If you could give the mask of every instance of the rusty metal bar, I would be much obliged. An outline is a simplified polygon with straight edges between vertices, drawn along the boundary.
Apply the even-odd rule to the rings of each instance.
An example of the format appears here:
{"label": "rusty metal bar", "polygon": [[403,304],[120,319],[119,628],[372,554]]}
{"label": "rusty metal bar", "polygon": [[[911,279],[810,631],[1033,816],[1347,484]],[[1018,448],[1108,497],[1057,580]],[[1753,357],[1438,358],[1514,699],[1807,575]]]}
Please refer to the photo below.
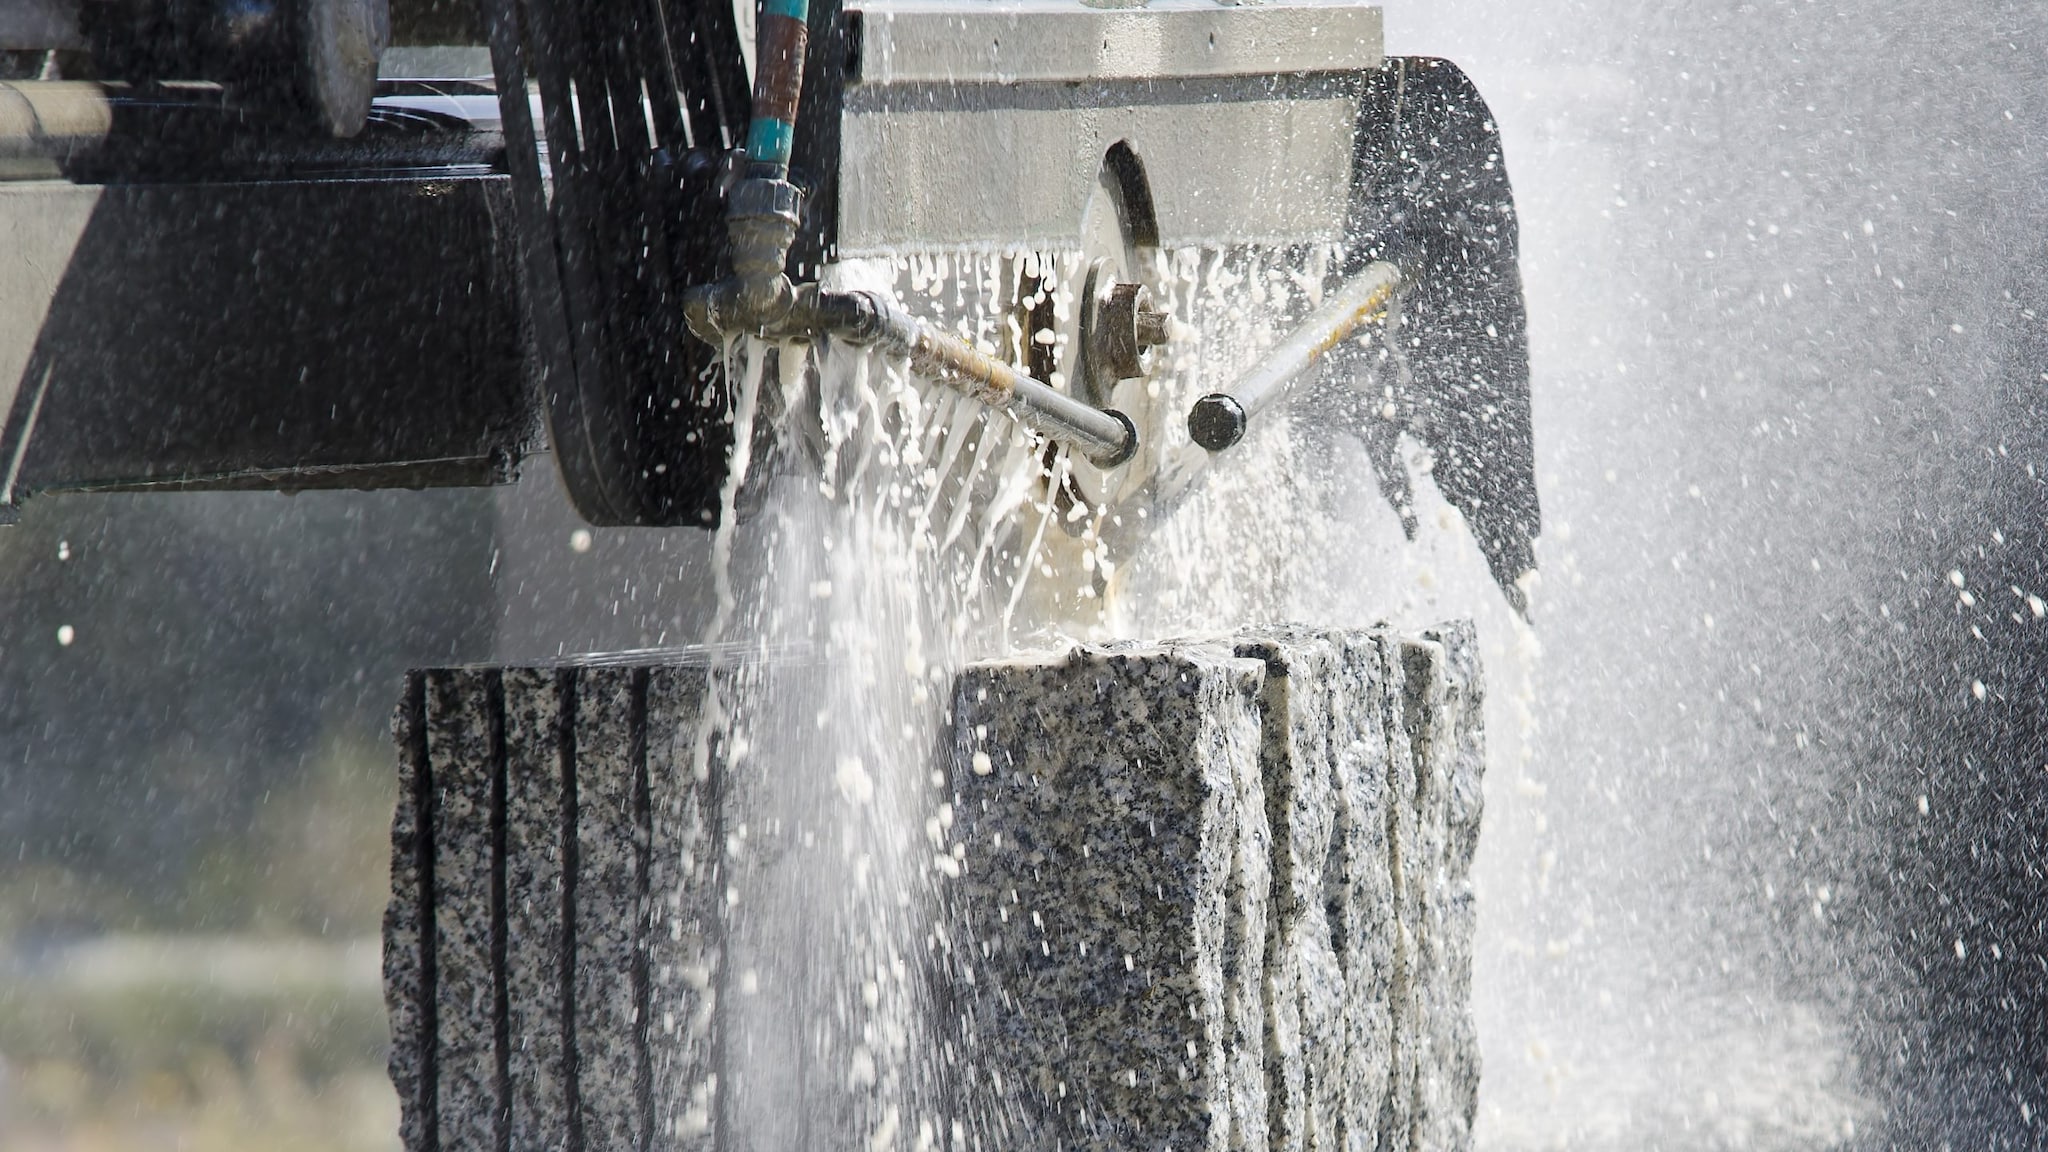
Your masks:
{"label": "rusty metal bar", "polygon": [[908,356],[913,372],[1006,412],[1042,435],[1068,444],[1098,466],[1108,468],[1127,462],[1136,452],[1138,440],[1135,424],[1121,412],[1096,408],[1038,380],[909,315],[877,293],[851,293],[867,300],[874,311],[879,328],[874,339]]}

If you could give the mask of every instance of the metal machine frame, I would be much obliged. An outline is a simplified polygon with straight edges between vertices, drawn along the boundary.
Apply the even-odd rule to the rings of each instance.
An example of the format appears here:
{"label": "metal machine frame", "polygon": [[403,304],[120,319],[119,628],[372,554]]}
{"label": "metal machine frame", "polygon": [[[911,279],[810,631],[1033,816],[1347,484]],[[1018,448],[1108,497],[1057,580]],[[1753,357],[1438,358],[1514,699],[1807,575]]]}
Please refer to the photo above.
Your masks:
{"label": "metal machine frame", "polygon": [[[315,58],[307,27],[372,27],[386,0],[265,0],[277,29],[268,49],[191,51],[192,82],[160,51],[132,78],[0,81],[0,194],[0,295],[0,514],[36,492],[109,489],[374,487],[501,483],[546,442],[578,511],[595,525],[714,525],[732,433],[719,349],[690,335],[690,315],[716,333],[765,324],[736,312],[735,238],[796,286],[808,324],[901,347],[917,369],[997,403],[1112,468],[1136,443],[1130,420],[1099,409],[1101,386],[1068,397],[1035,378],[1051,365],[994,361],[874,299],[838,299],[807,286],[834,260],[903,251],[1071,246],[1097,181],[1109,178],[1146,244],[1172,246],[1343,245],[1346,281],[1388,283],[1298,336],[1303,355],[1209,400],[1191,423],[1197,442],[1220,452],[1359,323],[1396,301],[1406,344],[1402,394],[1383,404],[1319,388],[1302,397],[1356,424],[1397,507],[1407,503],[1393,444],[1406,432],[1436,451],[1435,480],[1469,520],[1512,599],[1538,529],[1515,223],[1496,131],[1478,93],[1448,63],[1384,57],[1378,8],[1313,0],[1240,7],[1186,0],[1107,10],[1068,0],[972,4],[948,0],[776,1],[803,18],[763,42],[764,84],[750,95],[738,25],[729,6],[664,0],[477,0],[475,30],[490,46],[489,81],[382,82],[361,128],[314,115],[282,60]],[[80,0],[43,0],[0,23],[0,52],[61,34]],[[776,126],[786,166],[764,168],[748,133]],[[1119,324],[1145,326],[1144,307],[1124,289]],[[162,0],[120,0],[124,10],[203,10]],[[402,31],[427,0],[389,0]]]}

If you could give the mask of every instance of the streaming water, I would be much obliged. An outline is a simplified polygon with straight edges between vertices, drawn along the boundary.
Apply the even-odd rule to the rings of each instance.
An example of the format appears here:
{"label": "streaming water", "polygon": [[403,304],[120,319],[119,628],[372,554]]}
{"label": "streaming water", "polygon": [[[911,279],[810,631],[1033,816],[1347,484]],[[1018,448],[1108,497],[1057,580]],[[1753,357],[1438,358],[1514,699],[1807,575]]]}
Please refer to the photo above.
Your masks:
{"label": "streaming water", "polygon": [[[1105,475],[974,402],[908,378],[900,361],[844,344],[731,347],[739,443],[713,553],[718,607],[706,640],[720,653],[804,652],[805,660],[723,659],[697,745],[700,772],[723,764],[727,801],[727,949],[719,984],[725,1048],[719,1120],[731,1148],[979,1149],[1004,1144],[1005,1100],[959,1098],[951,1069],[973,1055],[950,1048],[925,977],[949,943],[924,913],[966,858],[934,759],[953,675],[966,661],[1078,640],[1168,637],[1291,619],[1340,626],[1478,614],[1498,668],[1494,707],[1525,712],[1530,649],[1456,514],[1439,501],[1424,506],[1424,530],[1408,544],[1356,446],[1272,420],[1215,467],[1188,442],[1183,415],[1193,398],[1221,386],[1318,299],[1332,253],[1319,249],[1274,253],[1162,252],[1142,274],[1175,323],[1174,353],[1144,380],[1124,382],[1115,399],[1139,423],[1147,454],[1117,474]],[[1027,339],[1020,308],[1072,254],[1019,251],[925,255],[835,266],[835,284],[889,289],[910,309],[997,353],[1014,357]],[[1055,351],[1070,341],[1071,289],[1054,290]],[[766,460],[747,451],[756,416],[775,419]],[[754,519],[735,517],[742,484],[765,489]],[[1504,716],[1501,732],[1528,726]]]}

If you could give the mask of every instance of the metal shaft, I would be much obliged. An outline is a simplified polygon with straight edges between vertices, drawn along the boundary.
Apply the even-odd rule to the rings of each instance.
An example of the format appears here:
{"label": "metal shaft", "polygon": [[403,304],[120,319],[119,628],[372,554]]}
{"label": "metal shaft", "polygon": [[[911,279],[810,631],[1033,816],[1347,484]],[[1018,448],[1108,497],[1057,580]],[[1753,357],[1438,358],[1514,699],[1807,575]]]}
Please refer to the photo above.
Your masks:
{"label": "metal shaft", "polygon": [[913,372],[1012,414],[1022,423],[1049,438],[1065,442],[1101,468],[1114,467],[1130,460],[1139,442],[1134,424],[1120,411],[1099,409],[1065,394],[1036,379],[909,315],[879,295],[855,292],[875,309],[879,341],[907,355]]}
{"label": "metal shaft", "polygon": [[28,169],[13,174],[42,174],[30,166],[32,162],[54,163],[98,145],[111,130],[113,111],[99,84],[59,81],[0,81],[0,178],[6,178],[10,169]]}
{"label": "metal shaft", "polygon": [[1236,444],[1244,437],[1251,417],[1282,400],[1301,375],[1327,352],[1352,334],[1361,324],[1383,310],[1399,286],[1402,274],[1395,265],[1379,260],[1349,279],[1300,325],[1279,342],[1258,364],[1224,392],[1211,394],[1198,401],[1188,416],[1189,430],[1195,442],[1210,451],[1220,451]]}

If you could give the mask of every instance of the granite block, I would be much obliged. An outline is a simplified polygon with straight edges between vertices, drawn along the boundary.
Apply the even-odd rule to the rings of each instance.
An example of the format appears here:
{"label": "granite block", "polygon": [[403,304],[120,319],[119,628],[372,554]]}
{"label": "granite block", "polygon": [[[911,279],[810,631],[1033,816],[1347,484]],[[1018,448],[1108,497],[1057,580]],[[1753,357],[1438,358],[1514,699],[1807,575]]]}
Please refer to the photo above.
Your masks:
{"label": "granite block", "polygon": [[432,1126],[435,1107],[432,1075],[434,1036],[432,956],[422,945],[431,938],[431,780],[425,728],[425,673],[408,674],[402,697],[393,717],[392,732],[398,753],[397,797],[391,827],[390,894],[383,920],[383,983],[391,1036],[388,1071],[400,1103],[400,1135],[405,1149],[421,1149]]}
{"label": "granite block", "polygon": [[1396,937],[1394,880],[1391,855],[1385,663],[1378,640],[1362,633],[1340,632],[1330,636],[1338,660],[1337,677],[1331,696],[1333,823],[1329,858],[1324,871],[1326,913],[1344,983],[1344,1071],[1337,1146],[1345,1152],[1373,1152],[1379,1145],[1379,1123],[1392,1069],[1392,1010]]}
{"label": "granite block", "polygon": [[1418,937],[1422,924],[1422,891],[1433,868],[1425,858],[1419,832],[1417,767],[1409,726],[1407,666],[1402,659],[1406,646],[1398,636],[1378,631],[1371,636],[1383,691],[1376,694],[1385,738],[1385,801],[1388,814],[1388,858],[1393,913],[1388,999],[1389,1034],[1387,1083],[1376,1128],[1377,1148],[1384,1152],[1408,1152],[1411,1148],[1420,1056],[1418,1039],[1422,1010],[1417,962]]}
{"label": "granite block", "polygon": [[1272,838],[1258,749],[1264,744],[1263,719],[1257,704],[1258,689],[1263,680],[1263,667],[1252,661],[1259,675],[1250,683],[1255,715],[1260,725],[1247,747],[1235,742],[1228,747],[1236,780],[1237,854],[1226,883],[1227,917],[1222,962],[1229,1044],[1226,1089],[1231,1120],[1230,1145],[1232,1152],[1266,1152],[1271,1138],[1271,1118],[1266,1070],[1266,1046],[1270,1037],[1266,1019],[1267,988],[1265,959],[1272,894]]}
{"label": "granite block", "polygon": [[1439,650],[1438,673],[1430,698],[1430,752],[1438,766],[1429,776],[1441,789],[1434,801],[1443,821],[1442,872],[1432,892],[1436,905],[1429,920],[1436,933],[1429,942],[1430,981],[1426,1006],[1431,1058],[1426,1072],[1432,1089],[1424,1098],[1422,1145],[1436,1152],[1464,1152],[1471,1147],[1481,1063],[1471,1006],[1471,975],[1476,903],[1471,874],[1483,808],[1484,736],[1484,689],[1476,634],[1468,621],[1424,631],[1422,638]]}
{"label": "granite block", "polygon": [[508,1019],[508,1086],[511,1148],[536,1152],[561,1152],[569,1147],[569,1093],[563,989],[567,960],[564,903],[565,790],[572,768],[565,724],[573,714],[574,672],[536,669],[508,669],[502,674],[505,703],[505,982]]}
{"label": "granite block", "polygon": [[711,745],[699,749],[708,674],[695,668],[655,668],[650,677],[647,708],[647,773],[651,819],[649,960],[649,1044],[654,1080],[654,1146],[679,1152],[709,1152],[715,1141],[717,1071],[714,1029],[722,952],[724,894],[721,861],[715,757]]}
{"label": "granite block", "polygon": [[1443,651],[1438,643],[1405,638],[1401,645],[1404,721],[1415,775],[1416,857],[1422,864],[1409,872],[1417,914],[1411,967],[1416,1014],[1409,1036],[1415,1055],[1416,1085],[1411,1123],[1413,1147],[1438,1150],[1445,1133],[1446,1087],[1439,1072],[1447,1057],[1444,1008],[1448,970],[1445,953],[1444,890],[1449,878],[1444,855],[1448,834],[1449,767],[1446,746]]}
{"label": "granite block", "polygon": [[1303,1147],[1311,1152],[1333,1152],[1343,1144],[1347,1036],[1345,1007],[1346,987],[1342,968],[1331,941],[1327,920],[1318,907],[1297,926],[1288,943],[1290,962],[1293,966],[1300,1024],[1304,1112]]}
{"label": "granite block", "polygon": [[426,686],[426,741],[433,772],[434,911],[436,966],[436,1118],[439,1148],[445,1152],[486,1152],[497,1147],[505,1109],[498,1063],[499,1018],[494,939],[499,894],[494,819],[503,754],[503,700],[496,671],[454,670],[429,673]]}
{"label": "granite block", "polygon": [[[1008,1152],[1462,1152],[1469,1148],[1479,1062],[1469,1006],[1474,901],[1470,874],[1481,814],[1483,692],[1471,628],[1455,624],[1420,634],[1272,629],[1215,642],[1100,648],[972,666],[956,678],[945,752],[959,875],[938,880],[925,938],[935,1059],[950,1070],[935,1138],[954,1146],[991,1139]],[[864,1028],[857,1006],[810,1000],[813,936],[850,930],[846,898],[789,854],[809,813],[839,810],[763,774],[816,753],[806,735],[753,731],[746,771],[727,771],[715,739],[697,756],[708,681],[701,667],[599,667],[438,671],[411,676],[395,725],[401,753],[384,966],[406,1148],[679,1149],[788,1144],[801,1113],[859,1107],[838,1078],[860,1067],[827,1033]],[[769,697],[802,701],[808,681],[791,681]],[[851,1071],[819,1078],[787,1062]]]}
{"label": "granite block", "polygon": [[601,667],[579,670],[574,732],[576,826],[574,839],[572,1004],[576,1093],[574,1117],[585,1149],[640,1149],[646,1134],[651,1088],[642,1024],[647,972],[643,927],[647,918],[645,754],[648,669]]}
{"label": "granite block", "polygon": [[1485,694],[1477,633],[1470,621],[1459,621],[1423,631],[1423,639],[1438,644],[1443,652],[1445,740],[1449,761],[1448,771],[1446,867],[1453,876],[1470,876],[1485,802],[1482,789],[1485,764],[1484,714]]}
{"label": "granite block", "polygon": [[1260,767],[1270,838],[1270,900],[1265,947],[1265,1070],[1269,1120],[1268,1147],[1275,1152],[1304,1152],[1314,1146],[1312,1130],[1333,1138],[1342,1083],[1342,991],[1324,905],[1324,869],[1329,855],[1335,803],[1330,750],[1331,694],[1336,673],[1336,656],[1328,639],[1311,633],[1289,631],[1236,642],[1236,656],[1260,661],[1265,668],[1259,699],[1262,729]]}
{"label": "granite block", "polygon": [[982,1024],[970,1062],[1023,1112],[1010,1137],[1021,1148],[1218,1151],[1264,1144],[1262,976],[1266,885],[1243,878],[1263,872],[1268,846],[1258,769],[1260,664],[1219,649],[1188,648],[1133,651],[1081,649],[1064,658],[984,664],[965,670],[956,681],[952,777],[966,871],[947,888],[950,938],[980,958],[980,974],[963,994]]}

